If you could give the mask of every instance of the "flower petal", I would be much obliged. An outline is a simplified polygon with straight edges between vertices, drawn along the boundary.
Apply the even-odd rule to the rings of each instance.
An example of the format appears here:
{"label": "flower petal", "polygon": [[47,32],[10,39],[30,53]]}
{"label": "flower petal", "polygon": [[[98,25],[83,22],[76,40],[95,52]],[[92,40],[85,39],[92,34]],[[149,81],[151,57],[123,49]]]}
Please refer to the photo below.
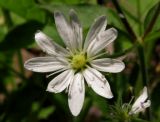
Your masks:
{"label": "flower petal", "polygon": [[108,45],[116,39],[118,34],[116,29],[112,28],[109,29],[104,31],[101,31],[97,37],[90,43],[87,49],[87,53],[88,51],[89,56],[93,56],[100,52],[102,50]]}
{"label": "flower petal", "polygon": [[98,94],[106,98],[112,98],[113,96],[111,91],[110,86],[108,82],[104,76],[105,75],[103,75],[98,71],[95,69],[88,67],[87,69],[83,71],[83,74],[89,86],[91,86],[92,89]]}
{"label": "flower petal", "polygon": [[91,66],[98,70],[105,72],[117,73],[120,72],[125,68],[125,64],[121,61],[116,59],[104,58],[102,59],[98,59],[91,61]]}
{"label": "flower petal", "polygon": [[66,88],[67,88],[71,81],[73,80],[74,76],[74,72],[71,70],[67,70],[63,72],[59,75],[49,82],[48,86],[46,91],[57,93],[61,92]]}
{"label": "flower petal", "polygon": [[144,112],[146,108],[147,108],[151,105],[151,101],[150,100],[146,100],[148,101],[144,103],[141,103],[141,106],[135,108],[131,108],[133,109],[129,112],[129,115],[136,114],[140,112]]}
{"label": "flower petal", "polygon": [[98,18],[97,18],[93,24],[92,25],[87,35],[84,45],[84,50],[86,50],[91,42],[95,39],[100,32],[105,30],[107,24],[106,17],[107,16],[102,16]]}
{"label": "flower petal", "polygon": [[84,78],[83,78],[82,74],[78,73],[75,75],[75,76],[73,81],[71,85],[70,83],[69,93],[69,97],[68,101],[70,110],[71,110],[71,113],[75,116],[77,116],[80,112],[82,108],[84,100],[85,92]]}
{"label": "flower petal", "polygon": [[67,55],[70,53],[68,51],[59,45],[57,44],[53,41],[52,40],[52,39],[47,36],[42,32],[40,32],[40,31],[35,34],[35,39],[37,43],[42,50],[47,53],[51,55]]}
{"label": "flower petal", "polygon": [[69,24],[63,14],[59,11],[55,11],[54,13],[55,23],[58,31],[61,37],[66,45],[66,47],[67,45],[69,49],[73,50],[72,46],[73,48],[74,46],[74,40],[75,42],[73,35],[73,31],[70,24]]}
{"label": "flower petal", "polygon": [[150,106],[150,100],[149,100],[146,102],[145,102],[148,97],[147,88],[148,87],[144,87],[142,92],[133,105],[130,112],[128,113],[131,114],[135,114],[142,111],[146,108]]}
{"label": "flower petal", "polygon": [[25,62],[24,67],[29,70],[36,72],[48,72],[55,71],[60,69],[68,67],[66,66],[68,65],[64,62],[60,61],[57,59],[53,57],[38,57],[30,59]]}
{"label": "flower petal", "polygon": [[148,101],[143,104],[144,108],[147,108],[151,105],[151,101],[150,100],[146,100]]}
{"label": "flower petal", "polygon": [[70,13],[71,24],[72,28],[74,35],[73,33],[75,45],[75,49],[80,48],[78,49],[82,49],[82,42],[83,44],[82,40],[83,41],[82,37],[83,39],[82,31],[82,27],[80,22],[76,13],[73,9],[71,9],[69,15]]}
{"label": "flower petal", "polygon": [[132,107],[133,108],[135,108],[141,106],[141,103],[144,103],[147,98],[148,98],[147,87],[144,87],[142,92],[135,102],[134,103]]}

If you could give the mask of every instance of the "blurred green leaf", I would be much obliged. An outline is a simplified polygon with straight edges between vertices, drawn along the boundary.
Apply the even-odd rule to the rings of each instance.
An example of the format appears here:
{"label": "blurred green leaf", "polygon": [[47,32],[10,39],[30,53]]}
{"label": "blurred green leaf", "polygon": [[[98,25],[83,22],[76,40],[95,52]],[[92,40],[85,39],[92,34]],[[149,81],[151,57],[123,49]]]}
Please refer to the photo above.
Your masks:
{"label": "blurred green leaf", "polygon": [[5,18],[4,18],[2,10],[0,8],[0,43],[4,37],[6,32],[7,32],[7,29],[5,25]]}
{"label": "blurred green leaf", "polygon": [[88,90],[89,94],[92,99],[93,105],[99,108],[99,109],[103,114],[106,113],[107,113],[108,109],[108,104],[106,100],[104,99],[102,99],[104,98],[96,94],[93,90],[89,88]]}
{"label": "blurred green leaf", "polygon": [[20,16],[29,20],[34,20],[32,19],[42,22],[44,22],[45,18],[45,14],[43,10],[39,9],[34,0],[0,0],[0,7],[7,9],[10,11],[11,11],[19,15]]}
{"label": "blurred green leaf", "polygon": [[0,43],[2,41],[5,36],[6,32],[7,32],[7,28],[4,26],[0,26]]}
{"label": "blurred green leaf", "polygon": [[0,81],[2,85],[1,87],[0,85],[0,91],[3,91],[5,94],[7,91],[6,85],[7,86],[9,83],[12,87],[13,86],[15,85],[14,78],[15,80],[13,73],[13,72],[8,68],[12,66],[13,60],[13,58],[12,60],[14,53],[12,52],[8,52],[10,51],[4,52],[0,51]]}
{"label": "blurred green leaf", "polygon": [[35,112],[38,110],[39,110],[40,106],[40,103],[36,102],[33,102],[32,105],[32,111]]}
{"label": "blurred green leaf", "polygon": [[34,34],[35,34],[37,30],[41,30],[43,26],[43,24],[39,22],[35,21],[29,21],[25,23],[16,27],[8,33],[4,39],[5,40],[0,43],[0,51],[16,50],[22,48],[26,47],[34,42]]}
{"label": "blurred green leaf", "polygon": [[71,5],[80,4],[96,4],[97,2],[97,0],[53,0],[55,1],[51,0],[41,0],[41,2],[44,2],[48,4],[60,4],[58,5],[63,4]]}
{"label": "blurred green leaf", "polygon": [[25,86],[18,89],[8,96],[8,98],[5,102],[4,107],[5,105],[5,114],[1,121],[6,122],[20,122],[24,119],[29,119],[29,116],[32,109],[32,103],[36,101],[38,99],[39,103],[40,102],[45,98],[45,93],[43,93],[42,89],[35,84],[31,79],[30,82],[29,80]]}
{"label": "blurred green leaf", "polygon": [[70,1],[66,0],[53,0],[55,1],[51,0],[44,0],[40,2],[46,2],[44,3],[50,4],[54,3],[55,4],[78,4],[82,1],[84,0],[79,1],[81,0],[68,0]]}
{"label": "blurred green leaf", "polygon": [[68,104],[67,105],[67,100],[68,98],[62,94],[54,94],[53,96],[53,93],[51,98],[50,96],[51,99],[57,107],[58,107],[66,113],[69,111]]}
{"label": "blurred green leaf", "polygon": [[54,112],[55,108],[52,106],[48,106],[50,107],[42,108],[40,111],[38,117],[40,119],[45,119]]}
{"label": "blurred green leaf", "polygon": [[123,51],[132,47],[134,45],[131,43],[131,39],[128,34],[124,32],[119,30],[118,33],[118,37],[115,41],[115,47],[116,51],[119,51],[117,52],[122,51]]}

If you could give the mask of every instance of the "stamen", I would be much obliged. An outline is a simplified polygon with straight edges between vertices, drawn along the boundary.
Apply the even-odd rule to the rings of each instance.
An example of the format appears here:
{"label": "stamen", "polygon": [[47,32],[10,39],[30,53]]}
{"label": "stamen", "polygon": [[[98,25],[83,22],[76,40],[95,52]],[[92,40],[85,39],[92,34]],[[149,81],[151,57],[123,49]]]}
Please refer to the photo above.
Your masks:
{"label": "stamen", "polygon": [[54,72],[48,75],[46,75],[46,78],[48,78],[53,75],[66,70],[70,68],[68,67],[69,68],[64,68],[60,70]]}
{"label": "stamen", "polygon": [[104,53],[101,53],[90,58],[89,59],[89,63],[92,59],[93,60],[99,57],[104,55],[105,53],[106,55],[106,52],[102,52]]}
{"label": "stamen", "polygon": [[132,96],[131,99],[127,105],[127,110],[129,110],[132,102],[134,98],[134,96]]}
{"label": "stamen", "polygon": [[134,96],[132,96],[130,101],[129,101],[128,105],[131,105],[132,100],[133,102]]}
{"label": "stamen", "polygon": [[78,70],[83,68],[86,64],[86,59],[84,54],[82,53],[78,54],[77,54],[73,56],[71,62],[70,63],[73,69],[74,69]]}

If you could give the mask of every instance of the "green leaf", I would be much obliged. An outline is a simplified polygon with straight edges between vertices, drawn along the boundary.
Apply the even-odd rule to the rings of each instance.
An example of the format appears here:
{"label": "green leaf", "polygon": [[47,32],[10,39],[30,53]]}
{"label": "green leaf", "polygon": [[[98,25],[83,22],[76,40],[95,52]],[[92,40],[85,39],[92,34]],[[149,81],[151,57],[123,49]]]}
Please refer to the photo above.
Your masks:
{"label": "green leaf", "polygon": [[71,5],[82,4],[96,4],[97,2],[97,0],[53,0],[55,1],[51,0],[43,0],[45,1],[40,1],[44,3],[44,2],[48,4],[60,4],[58,5],[63,4]]}
{"label": "green leaf", "polygon": [[34,20],[32,19],[42,22],[44,22],[45,18],[45,15],[44,11],[43,11],[39,8],[38,7],[35,2],[34,0],[0,0],[0,7],[7,9],[10,11],[11,11],[24,18],[30,20]]}
{"label": "green leaf", "polygon": [[6,100],[4,105],[5,105],[4,117],[2,121],[1,119],[0,121],[7,122],[23,122],[21,121],[27,118],[28,120],[31,113],[32,107],[32,103],[34,103],[37,99],[40,102],[46,98],[45,95],[46,93],[43,92],[41,88],[36,85],[34,81],[36,81],[33,79],[31,80],[27,80],[29,81],[25,83],[27,84],[23,86],[25,87],[20,87],[20,88],[13,92],[9,95],[8,94],[8,99]]}
{"label": "green leaf", "polygon": [[[146,29],[150,23],[154,16],[156,11],[157,11],[158,7],[160,3],[158,4],[157,4],[151,8],[147,15],[146,16],[144,23],[144,29]],[[160,10],[159,13],[157,16],[158,16],[157,19],[156,19],[152,29],[151,32],[155,31],[160,30]]]}
{"label": "green leaf", "polygon": [[54,111],[56,109],[52,106],[50,106],[45,108],[44,108],[40,110],[38,117],[40,119],[47,119],[49,115],[50,116]]}
{"label": "green leaf", "polygon": [[[147,15],[147,14],[152,7],[156,5],[159,1],[160,0],[126,0],[128,1],[124,0],[120,0],[120,3],[123,9],[128,21],[129,21],[131,27],[133,28],[134,32],[136,32],[137,35],[141,35],[144,30],[143,30],[142,26]],[[138,20],[138,21],[135,20],[139,19]]]}
{"label": "green leaf", "polygon": [[43,2],[50,4],[54,3],[55,4],[70,4],[68,5],[73,4],[78,4],[82,1],[78,0],[68,0],[70,1],[66,0],[53,0],[55,1],[51,0],[44,0]]}
{"label": "green leaf", "polygon": [[160,30],[158,31],[153,32],[148,35],[147,36],[145,39],[146,44],[147,43],[151,41],[154,41],[160,38]]}
{"label": "green leaf", "polygon": [[22,48],[26,47],[34,42],[34,34],[35,34],[37,30],[41,30],[43,26],[43,24],[39,22],[35,21],[29,21],[25,23],[16,27],[7,34],[4,39],[0,44],[0,51],[16,50]]}

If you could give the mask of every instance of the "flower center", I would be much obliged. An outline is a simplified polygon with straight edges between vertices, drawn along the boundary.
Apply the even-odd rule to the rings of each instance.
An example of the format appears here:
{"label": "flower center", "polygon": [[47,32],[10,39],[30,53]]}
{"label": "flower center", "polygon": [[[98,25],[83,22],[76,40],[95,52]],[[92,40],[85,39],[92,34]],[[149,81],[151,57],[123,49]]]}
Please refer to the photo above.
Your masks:
{"label": "flower center", "polygon": [[71,63],[73,68],[77,70],[80,69],[81,69],[85,66],[86,62],[87,62],[84,54],[82,53],[78,54],[77,54],[72,57]]}

